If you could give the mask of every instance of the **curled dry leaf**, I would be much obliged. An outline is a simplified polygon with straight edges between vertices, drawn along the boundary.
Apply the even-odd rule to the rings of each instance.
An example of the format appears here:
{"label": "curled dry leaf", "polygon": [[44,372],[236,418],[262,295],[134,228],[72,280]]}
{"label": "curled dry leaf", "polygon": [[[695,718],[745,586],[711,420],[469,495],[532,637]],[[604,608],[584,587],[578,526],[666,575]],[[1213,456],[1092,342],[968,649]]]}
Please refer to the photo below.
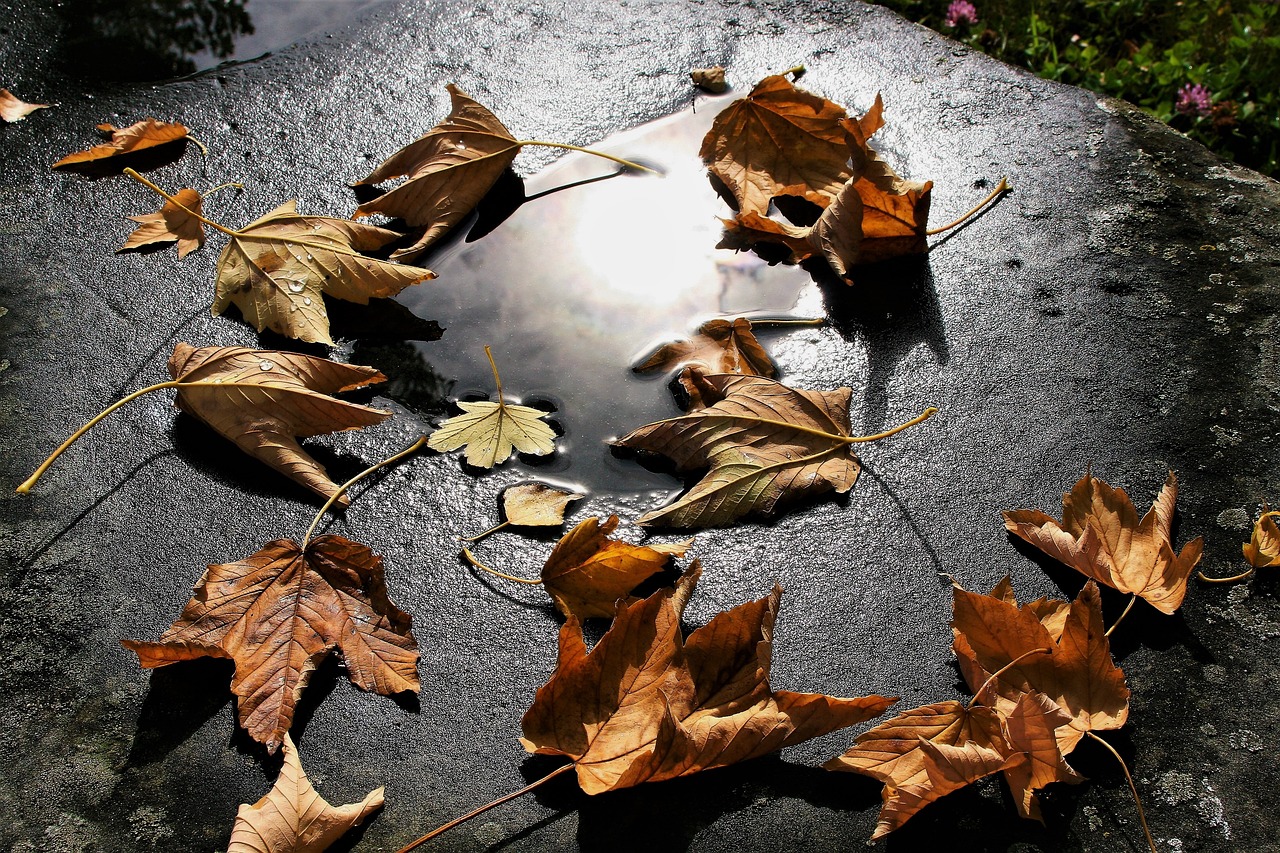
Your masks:
{"label": "curled dry leaf", "polygon": [[665,372],[686,365],[695,366],[707,373],[719,373],[763,376],[776,379],[777,371],[775,364],[753,334],[751,322],[744,317],[731,320],[715,319],[703,323],[691,339],[664,344],[633,370],[640,373]]}
{"label": "curled dry leaf", "polygon": [[188,130],[183,124],[160,122],[153,118],[148,118],[125,128],[117,128],[110,124],[99,124],[98,129],[112,137],[108,143],[97,145],[87,150],[70,154],[53,164],[53,168],[63,168],[76,166],[134,153],[188,139]]}
{"label": "curled dry leaf", "polygon": [[637,545],[608,537],[620,522],[615,514],[602,523],[595,516],[580,523],[557,543],[541,572],[543,585],[562,614],[582,620],[590,617],[610,618],[614,616],[617,602],[627,596],[642,583],[666,568],[674,558],[682,557],[694,540],[671,544]]}
{"label": "curled dry leaf", "polygon": [[376,183],[402,176],[409,176],[404,183],[381,196],[359,205],[355,217],[366,217],[376,213],[404,219],[409,225],[426,229],[413,245],[393,253],[392,259],[406,261],[416,258],[469,214],[513,161],[521,146],[494,114],[451,84],[447,87],[452,103],[452,110],[447,118],[422,137],[388,158],[357,185]]}
{"label": "curled dry leaf", "polygon": [[[1113,663],[1102,615],[1098,586],[1090,580],[1073,603],[1043,599],[1018,607],[1007,577],[989,596],[973,593],[957,587],[953,591],[953,647],[965,680],[973,691],[980,691],[977,701],[989,704],[1006,716],[1012,715],[1024,693],[1041,692],[1070,717],[1069,723],[1054,729],[1061,755],[1069,755],[1086,732],[1122,728],[1128,717],[1129,693],[1122,670]],[[1036,649],[1049,649],[1049,654],[1033,654],[1009,666],[1016,659]],[[993,673],[1004,671],[983,691]]]}
{"label": "curled dry leaf", "polygon": [[1264,507],[1264,511],[1253,527],[1251,541],[1242,546],[1245,559],[1255,568],[1280,567],[1280,529],[1275,520],[1278,514]]}
{"label": "curled dry leaf", "polygon": [[338,218],[299,214],[293,199],[238,231],[228,231],[230,240],[219,258],[213,314],[222,314],[232,302],[259,332],[265,328],[305,342],[333,344],[322,294],[363,305],[371,298],[392,297],[408,286],[436,277],[432,271],[369,257],[360,253],[376,250],[401,236],[396,232]]}
{"label": "curled dry leaf", "polygon": [[1087,473],[1063,499],[1063,522],[1059,522],[1039,510],[1004,511],[1005,529],[1057,560],[1110,587],[1142,597],[1162,613],[1171,614],[1180,607],[1185,596],[1188,577],[1202,556],[1203,538],[1196,538],[1175,555],[1172,545],[1171,528],[1177,494],[1177,477],[1171,471],[1152,507],[1140,521],[1133,503],[1123,489],[1116,489]]}
{"label": "curled dry leaf", "polygon": [[39,109],[47,108],[51,105],[43,104],[29,103],[22,101],[12,94],[8,89],[0,88],[0,120],[11,123],[23,120],[29,114]]}
{"label": "curled dry leaf", "polygon": [[242,561],[209,566],[179,618],[156,642],[122,640],[123,645],[137,653],[142,667],[153,668],[206,656],[233,659],[236,668],[231,688],[238,698],[239,721],[250,735],[274,751],[283,741],[291,725],[297,703],[316,666],[333,651],[341,653],[350,680],[363,689],[385,695],[419,690],[417,644],[411,632],[411,617],[395,606],[388,597],[382,560],[363,544],[333,534],[314,538],[305,549],[292,540],[275,540]]}
{"label": "curled dry leaf", "polygon": [[1056,735],[1058,729],[1070,723],[1072,717],[1043,693],[1029,692],[1021,695],[1016,705],[1004,720],[1008,743],[1012,749],[1026,754],[1026,760],[1004,769],[1004,775],[1022,817],[1042,821],[1040,806],[1035,792],[1054,782],[1077,784],[1083,781],[1083,777],[1067,764]]}
{"label": "curled dry leaf", "polygon": [[201,220],[197,217],[201,214],[202,197],[195,189],[183,188],[173,195],[176,202],[167,201],[158,212],[127,217],[141,224],[127,239],[117,252],[134,249],[161,242],[177,242],[179,259],[202,246],[205,238]]}
{"label": "curled dry leaf", "polygon": [[861,470],[852,449],[848,408],[852,391],[848,387],[829,391],[797,390],[763,377],[725,374],[702,376],[693,375],[703,409],[644,426],[614,442],[618,446],[659,453],[670,458],[680,472],[710,469],[690,491],[671,504],[640,517],[639,523],[684,527],[724,526],[750,513],[772,514],[787,501],[831,491],[848,492]]}
{"label": "curled dry leaf", "polygon": [[678,777],[750,759],[880,715],[894,700],[877,695],[851,699],[773,690],[769,684],[773,628],[781,590],[720,614],[683,640],[679,620],[700,572],[695,561],[675,589],[666,589],[620,608],[611,626],[593,650],[588,653],[578,619],[570,615],[561,630],[557,668],[522,719],[523,745],[532,753],[568,756],[573,761],[580,786],[588,795]]}
{"label": "curled dry leaf", "polygon": [[303,769],[291,738],[285,733],[283,741],[284,762],[273,788],[254,805],[241,804],[226,853],[322,853],[343,835],[382,807],[384,802],[384,789],[380,787],[370,793],[359,803],[335,807],[326,802],[312,786]]}
{"label": "curled dry leaf", "polygon": [[725,73],[725,69],[718,65],[707,68],[693,69],[690,73],[690,77],[694,86],[713,94],[721,94],[728,90]]}
{"label": "curled dry leaf", "polygon": [[529,483],[509,487],[503,493],[503,501],[504,513],[508,523],[514,526],[558,526],[564,523],[564,514],[568,503],[585,496],[581,494],[562,490],[543,483]]}
{"label": "curled dry leaf", "polygon": [[[249,454],[327,499],[338,489],[324,470],[298,443],[295,439],[373,425],[391,416],[390,412],[336,399],[329,395],[385,381],[383,374],[366,366],[342,364],[302,354],[234,347],[195,347],[179,342],[168,362],[169,374],[179,383],[177,402],[183,410],[201,420]],[[344,506],[348,502],[345,495],[339,499]]]}

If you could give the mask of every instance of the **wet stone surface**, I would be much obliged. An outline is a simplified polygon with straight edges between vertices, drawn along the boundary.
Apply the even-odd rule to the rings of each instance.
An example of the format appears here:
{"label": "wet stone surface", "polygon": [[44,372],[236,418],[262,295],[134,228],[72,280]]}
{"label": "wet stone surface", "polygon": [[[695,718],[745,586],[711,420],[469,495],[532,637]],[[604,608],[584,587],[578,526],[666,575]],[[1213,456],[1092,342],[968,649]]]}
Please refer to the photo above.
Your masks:
{"label": "wet stone surface", "polygon": [[[18,851],[216,850],[225,846],[237,804],[265,793],[278,767],[235,729],[227,664],[208,661],[144,673],[118,639],[155,637],[177,614],[205,564],[240,558],[276,536],[300,536],[316,507],[307,494],[249,461],[156,395],[120,411],[77,445],[28,497],[8,493],[71,429],[125,392],[160,379],[174,342],[281,346],[234,319],[208,316],[216,243],[176,264],[172,253],[115,255],[129,215],[156,209],[156,199],[128,180],[52,173],[51,160],[92,143],[92,125],[153,116],[185,122],[209,147],[149,172],[167,188],[244,181],[246,192],[215,195],[208,210],[236,225],[294,197],[305,212],[349,214],[356,201],[345,185],[447,112],[446,82],[455,82],[499,114],[517,136],[590,144],[690,107],[687,69],[722,62],[737,86],[803,62],[806,86],[862,112],[883,92],[889,124],[876,140],[907,177],[935,180],[934,221],[947,222],[1006,173],[1017,190],[920,262],[879,270],[848,290],[799,280],[800,304],[755,306],[792,314],[828,313],[831,326],[773,337],[769,345],[790,383],[809,388],[852,387],[854,428],[873,431],[937,404],[939,417],[864,452],[865,474],[847,498],[810,504],[774,523],[699,533],[694,551],[707,568],[688,615],[693,625],[780,582],[786,589],[775,641],[774,685],[785,689],[901,695],[901,707],[963,696],[950,654],[948,574],[979,590],[1012,573],[1019,596],[1074,594],[1079,580],[1011,544],[998,519],[1001,508],[1056,506],[1086,465],[1145,504],[1172,467],[1182,482],[1177,541],[1205,535],[1207,572],[1235,573],[1247,524],[1264,498],[1279,502],[1280,188],[1229,164],[1121,104],[1029,77],[879,10],[851,3],[386,3],[356,23],[260,60],[167,84],[128,86],[67,77],[59,19],[33,4],[0,1],[0,83],[27,99],[60,104],[0,130],[0,445],[5,493],[0,499],[0,684],[8,753],[0,780],[0,849]],[[422,832],[545,773],[518,745],[519,717],[554,664],[557,620],[539,592],[487,583],[458,562],[455,538],[491,525],[501,489],[538,471],[518,465],[476,477],[453,455],[426,455],[378,477],[328,529],[363,540],[385,558],[392,598],[413,616],[422,655],[422,696],[403,703],[355,690],[332,661],[317,671],[293,730],[305,765],[327,799],[347,802],[384,783],[388,806],[355,844],[359,850],[394,850]],[[1138,610],[1114,639],[1134,696],[1129,727],[1110,738],[1133,766],[1162,850],[1267,850],[1280,832],[1272,802],[1280,715],[1280,615],[1273,578],[1231,588],[1194,586],[1179,617]],[[591,799],[563,779],[457,830],[433,848],[458,851],[571,849],[820,850],[858,847],[873,829],[879,793],[871,781],[815,768],[852,741],[842,731],[762,761]],[[883,846],[1100,851],[1143,849],[1124,779],[1101,750],[1080,749],[1072,761],[1092,781],[1045,797],[1046,826],[1018,820],[1001,784],[985,783],[928,808]],[[579,376],[552,376],[525,362],[521,311],[451,343],[447,312],[467,313],[459,259],[442,258],[442,275],[404,303],[447,329],[439,341],[403,344],[426,396],[489,391],[480,344],[508,349],[511,392],[549,400],[568,435],[609,407],[608,382],[627,370],[612,351]],[[310,442],[339,480],[411,442],[433,411],[400,380],[390,397],[373,397],[398,416],[375,428]],[[638,469],[633,491],[621,461],[574,513],[638,516],[677,483]],[[533,574],[549,540],[500,533],[483,547],[505,569]],[[570,250],[549,243],[538,251],[564,260],[567,284],[555,312],[600,299]],[[346,361],[390,345],[364,326],[331,354]],[[625,265],[666,275],[663,246],[633,247]],[[516,163],[531,188],[558,153],[531,148]],[[682,332],[717,308],[695,306],[646,336]],[[519,213],[601,189],[591,184],[528,203]],[[594,401],[569,402],[577,385],[604,388]],[[663,398],[661,381],[626,389]],[[1124,600],[1105,598],[1112,619]]]}

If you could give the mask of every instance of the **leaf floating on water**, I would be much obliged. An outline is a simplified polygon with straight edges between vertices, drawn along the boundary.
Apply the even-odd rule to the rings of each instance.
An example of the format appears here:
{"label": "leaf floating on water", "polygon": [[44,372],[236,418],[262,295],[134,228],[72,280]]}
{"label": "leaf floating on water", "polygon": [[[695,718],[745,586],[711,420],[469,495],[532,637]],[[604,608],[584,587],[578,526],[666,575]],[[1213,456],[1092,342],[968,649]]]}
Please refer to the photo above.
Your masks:
{"label": "leaf floating on water", "polygon": [[204,244],[205,236],[200,218],[202,199],[200,193],[193,189],[185,188],[174,194],[175,201],[167,201],[158,212],[127,217],[141,224],[116,252],[139,248],[161,242],[177,242],[179,259],[184,257]]}
{"label": "leaf floating on water", "polygon": [[416,668],[419,655],[411,629],[411,617],[393,604],[387,595],[382,559],[361,544],[333,534],[312,539],[305,549],[292,540],[275,540],[242,561],[209,566],[179,618],[156,642],[124,640],[122,645],[137,653],[142,667],[153,668],[202,657],[228,658],[236,662],[232,690],[238,697],[239,720],[248,733],[274,751],[286,738],[299,699],[317,665],[333,651],[341,654],[351,681],[363,689],[385,695],[420,689]]}
{"label": "leaf floating on water", "polygon": [[153,118],[148,118],[125,128],[117,128],[110,124],[100,124],[97,129],[111,136],[110,142],[94,146],[87,150],[70,154],[53,164],[54,169],[81,165],[133,153],[189,139],[188,129],[183,124],[160,122]]}
{"label": "leaf floating on water", "polygon": [[384,803],[384,790],[381,786],[368,794],[360,803],[333,807],[314,790],[301,765],[296,748],[286,733],[283,739],[284,763],[273,787],[265,796],[253,805],[241,804],[226,853],[323,853],[343,835],[382,807]]}
{"label": "leaf floating on water", "polygon": [[0,120],[9,123],[14,123],[22,120],[28,115],[37,110],[47,108],[51,105],[43,104],[29,103],[22,101],[12,94],[8,89],[0,88]]}
{"label": "leaf floating on water", "polygon": [[752,323],[744,317],[731,320],[714,319],[702,324],[693,338],[663,345],[634,369],[640,373],[667,371],[686,365],[695,366],[707,373],[728,373],[744,375],[755,375],[776,378],[778,369],[752,332]]}

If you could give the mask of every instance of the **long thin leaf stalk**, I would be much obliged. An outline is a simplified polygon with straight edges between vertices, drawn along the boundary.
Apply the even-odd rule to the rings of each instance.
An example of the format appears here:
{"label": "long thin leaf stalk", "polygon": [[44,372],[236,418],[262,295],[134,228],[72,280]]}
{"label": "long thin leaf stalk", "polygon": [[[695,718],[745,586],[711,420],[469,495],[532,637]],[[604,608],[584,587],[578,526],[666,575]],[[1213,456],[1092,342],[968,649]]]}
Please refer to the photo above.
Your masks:
{"label": "long thin leaf stalk", "polygon": [[507,802],[533,790],[554,778],[575,768],[574,764],[570,763],[562,766],[517,791],[510,793],[474,810],[435,829],[400,849],[397,853],[409,853],[424,843],[457,826],[497,806]]}
{"label": "long thin leaf stalk", "polygon": [[619,164],[630,170],[643,171],[660,175],[660,172],[652,168],[609,154],[591,149],[564,143],[559,143],[541,140],[522,140],[515,143],[519,146],[534,146],[549,147],[580,152],[596,156]]}
{"label": "long thin leaf stalk", "polygon": [[317,527],[324,516],[331,508],[350,488],[363,479],[378,470],[394,463],[414,453],[426,444],[427,436],[421,436],[412,445],[364,470],[345,482],[328,498],[314,518],[306,532],[301,548],[305,551]]}
{"label": "long thin leaf stalk", "polygon": [[500,375],[498,370],[489,345],[485,345],[484,349],[492,370],[494,376],[498,401],[500,405],[505,405]]}
{"label": "long thin leaf stalk", "polygon": [[1084,733],[1110,752],[1120,765],[1125,775],[1134,798],[1140,822],[1150,849],[1152,853],[1159,853],[1149,828],[1139,794],[1127,764],[1114,747],[1105,740],[1090,731]]}
{"label": "long thin leaf stalk", "polygon": [[511,522],[508,520],[502,522],[475,536],[469,537],[459,537],[460,541],[471,542],[477,542],[498,531],[510,526]]}
{"label": "long thin leaf stalk", "polygon": [[186,138],[195,144],[200,149],[202,156],[207,158],[209,155],[209,149],[204,143],[188,131]]}
{"label": "long thin leaf stalk", "polygon": [[470,550],[471,549],[463,547],[463,557],[473,566],[497,577],[524,584],[533,585],[542,585],[542,579],[529,579],[507,574],[491,568],[480,562]]}
{"label": "long thin leaf stalk", "polygon": [[208,190],[201,194],[202,199],[207,198],[214,193],[223,189],[230,188],[243,189],[245,184],[238,182],[225,182]]}
{"label": "long thin leaf stalk", "polygon": [[967,707],[971,709],[987,689],[1003,674],[1015,666],[1025,658],[1037,654],[1046,654],[1051,653],[1051,649],[1047,648],[1038,648],[1021,654],[989,676],[975,693]]}
{"label": "long thin leaf stalk", "polygon": [[1130,612],[1137,600],[1136,593],[1131,595],[1129,602],[1123,611],[1113,624],[1106,631],[1104,636],[1109,637],[1116,629]]}
{"label": "long thin leaf stalk", "polygon": [[149,189],[159,194],[169,202],[204,224],[229,236],[239,236],[237,232],[222,225],[188,208],[171,195],[154,183],[131,168],[125,168],[123,173]]}
{"label": "long thin leaf stalk", "polygon": [[984,199],[958,219],[946,225],[925,231],[926,235],[932,236],[940,234],[959,226],[980,212],[997,198],[1011,189],[1006,178],[1002,177],[997,187]]}

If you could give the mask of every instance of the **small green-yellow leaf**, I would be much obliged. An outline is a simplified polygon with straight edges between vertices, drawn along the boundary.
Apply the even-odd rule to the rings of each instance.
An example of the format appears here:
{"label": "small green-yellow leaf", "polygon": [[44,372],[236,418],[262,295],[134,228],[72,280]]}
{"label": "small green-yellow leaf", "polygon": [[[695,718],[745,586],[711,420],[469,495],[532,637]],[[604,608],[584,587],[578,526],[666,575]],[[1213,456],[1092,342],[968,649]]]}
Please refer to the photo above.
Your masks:
{"label": "small green-yellow leaf", "polygon": [[534,408],[497,402],[458,402],[463,413],[447,420],[429,437],[428,446],[441,452],[466,447],[466,461],[473,466],[488,468],[504,461],[514,452],[542,455],[554,452],[555,432],[540,419],[547,413]]}

